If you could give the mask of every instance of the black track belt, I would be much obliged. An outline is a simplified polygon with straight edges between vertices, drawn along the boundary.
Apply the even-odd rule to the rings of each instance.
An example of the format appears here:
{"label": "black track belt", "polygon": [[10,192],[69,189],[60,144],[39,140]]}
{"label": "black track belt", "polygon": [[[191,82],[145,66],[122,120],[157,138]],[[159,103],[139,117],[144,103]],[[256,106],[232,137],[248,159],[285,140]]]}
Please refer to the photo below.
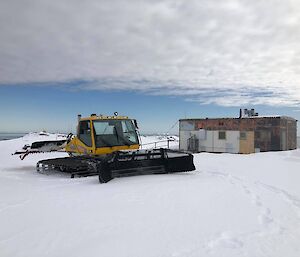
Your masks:
{"label": "black track belt", "polygon": [[120,177],[137,175],[158,174],[164,174],[169,173],[191,171],[196,169],[193,163],[193,155],[189,153],[160,148],[162,149],[129,151],[121,151],[115,152],[105,158],[101,158],[88,156],[83,156],[59,158],[39,161],[37,164],[37,171],[41,173],[47,173],[53,170],[68,173],[73,177],[78,176],[76,177],[99,175],[99,180],[101,183],[105,183],[116,177]]}

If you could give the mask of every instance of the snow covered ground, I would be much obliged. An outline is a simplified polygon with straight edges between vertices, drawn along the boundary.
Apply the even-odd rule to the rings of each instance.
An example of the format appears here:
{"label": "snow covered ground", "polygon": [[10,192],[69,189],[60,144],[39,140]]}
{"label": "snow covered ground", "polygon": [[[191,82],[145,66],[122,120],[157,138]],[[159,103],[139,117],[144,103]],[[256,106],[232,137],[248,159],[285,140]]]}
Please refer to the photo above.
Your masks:
{"label": "snow covered ground", "polygon": [[[262,256],[279,257],[300,257],[300,149],[294,151],[262,153],[246,155],[200,153],[193,156],[197,170],[193,172],[164,175],[141,176],[115,179],[106,184],[99,184],[97,177],[71,179],[65,176],[55,174],[47,176],[35,172],[35,165],[38,160],[53,157],[65,156],[65,153],[37,154],[28,156],[23,162],[10,154],[24,145],[36,140],[52,140],[56,135],[42,136],[31,134],[22,138],[0,142],[0,257],[35,257],[48,256],[55,257],[76,256],[131,257],[135,256],[150,257],[197,257],[201,256],[256,257]],[[158,141],[154,138],[144,138],[143,142]]]}

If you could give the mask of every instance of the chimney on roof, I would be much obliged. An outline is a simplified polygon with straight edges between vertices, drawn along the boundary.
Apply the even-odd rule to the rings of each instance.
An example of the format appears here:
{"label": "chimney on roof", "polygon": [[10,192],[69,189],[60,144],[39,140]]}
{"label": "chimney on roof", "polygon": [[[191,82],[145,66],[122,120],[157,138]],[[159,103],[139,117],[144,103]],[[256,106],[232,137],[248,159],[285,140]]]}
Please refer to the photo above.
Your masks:
{"label": "chimney on roof", "polygon": [[242,109],[240,107],[239,118],[240,120],[242,117]]}

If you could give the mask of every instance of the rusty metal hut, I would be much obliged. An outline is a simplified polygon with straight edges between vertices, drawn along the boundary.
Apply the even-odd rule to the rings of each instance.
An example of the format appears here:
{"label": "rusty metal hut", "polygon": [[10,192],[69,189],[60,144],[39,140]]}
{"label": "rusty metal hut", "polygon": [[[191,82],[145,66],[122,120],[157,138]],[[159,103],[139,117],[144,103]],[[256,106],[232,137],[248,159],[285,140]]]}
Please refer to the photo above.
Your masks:
{"label": "rusty metal hut", "polygon": [[179,149],[194,152],[213,152],[244,153],[248,153],[272,151],[292,150],[297,148],[297,120],[293,118],[285,116],[260,116],[252,109],[240,110],[240,114],[238,118],[216,118],[194,119],[181,119],[179,122],[179,136],[180,138]]}

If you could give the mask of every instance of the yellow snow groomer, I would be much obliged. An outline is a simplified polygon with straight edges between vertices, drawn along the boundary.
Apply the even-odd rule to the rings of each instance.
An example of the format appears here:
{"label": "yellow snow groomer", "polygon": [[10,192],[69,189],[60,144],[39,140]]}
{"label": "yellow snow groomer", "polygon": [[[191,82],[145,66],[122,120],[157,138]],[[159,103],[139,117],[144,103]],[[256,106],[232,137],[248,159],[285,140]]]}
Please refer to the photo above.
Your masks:
{"label": "yellow snow groomer", "polygon": [[19,155],[22,160],[29,154],[34,153],[61,151],[67,152],[70,157],[42,160],[37,163],[37,171],[41,173],[45,173],[53,170],[70,173],[71,177],[78,176],[82,176],[99,175],[99,181],[103,183],[107,182],[113,178],[132,175],[149,174],[157,174],[177,172],[194,170],[193,157],[191,154],[163,148],[148,150],[138,150],[140,146],[137,123],[136,121],[125,116],[120,116],[116,113],[112,116],[107,116],[92,114],[91,116],[82,118],[80,114],[78,117],[77,136],[69,134],[67,138],[62,140],[42,141],[35,142],[30,145],[25,145],[22,150],[14,152]]}

